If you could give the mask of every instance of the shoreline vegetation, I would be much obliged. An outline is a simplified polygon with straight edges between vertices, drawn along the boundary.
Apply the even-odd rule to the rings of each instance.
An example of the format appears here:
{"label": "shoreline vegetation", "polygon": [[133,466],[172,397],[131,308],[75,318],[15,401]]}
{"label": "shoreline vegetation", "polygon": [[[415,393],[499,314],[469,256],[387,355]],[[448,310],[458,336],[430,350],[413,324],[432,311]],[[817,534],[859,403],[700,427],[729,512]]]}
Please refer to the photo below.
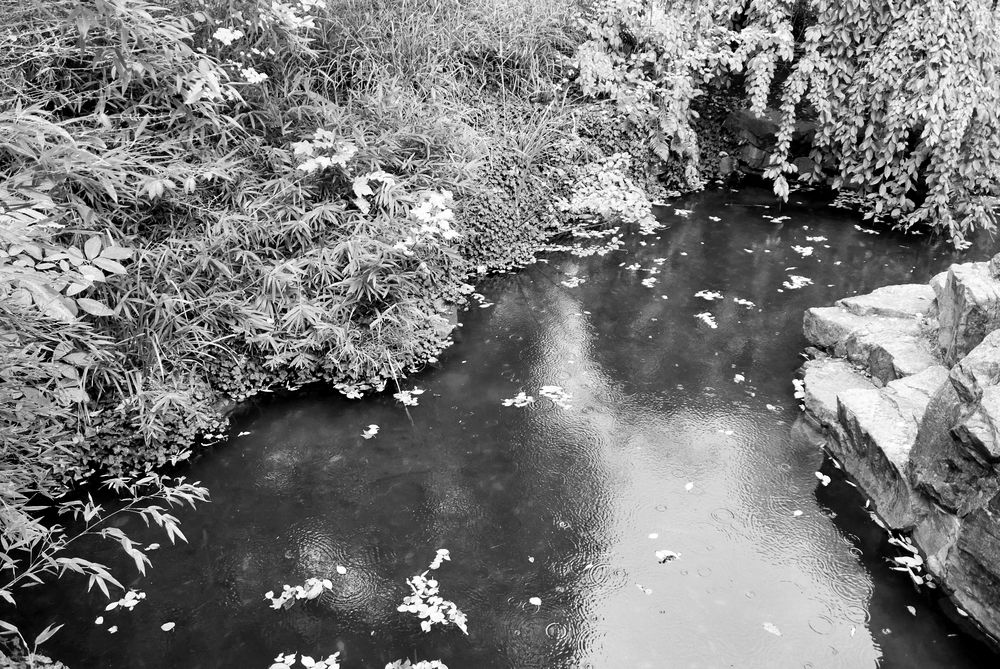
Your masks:
{"label": "shoreline vegetation", "polygon": [[[224,407],[271,389],[325,382],[351,398],[374,392],[431,361],[449,342],[448,312],[471,292],[470,277],[516,268],[582,220],[642,225],[651,218],[651,202],[718,178],[717,155],[731,148],[721,120],[744,99],[755,114],[776,106],[783,116],[767,176],[782,197],[794,175],[787,151],[797,116],[819,118],[815,181],[858,186],[865,210],[907,226],[930,225],[962,243],[965,232],[992,226],[997,166],[996,108],[983,93],[994,84],[992,70],[955,86],[956,96],[927,103],[927,114],[896,118],[882,109],[847,113],[850,105],[899,81],[843,81],[844,96],[820,78],[852,58],[879,59],[862,33],[894,30],[920,18],[918,7],[865,28],[863,2],[844,17],[819,2],[720,2],[663,5],[642,0],[532,2],[528,0],[164,0],[58,1],[6,4],[0,115],[0,421],[2,598],[15,607],[22,586],[75,571],[103,591],[122,586],[105,567],[68,554],[75,536],[51,519],[66,515],[84,523],[87,532],[118,543],[143,573],[148,561],[142,547],[102,524],[111,512],[73,493],[100,484],[173,539],[182,538],[169,506],[208,500],[202,487],[160,473],[227,431]],[[950,3],[945,28],[969,38],[953,50],[980,51],[998,62],[992,38],[977,35],[996,13],[976,3]],[[47,635],[29,641],[8,623],[1,632],[12,648],[30,656]],[[959,129],[946,122],[962,104],[978,111]],[[851,31],[847,50],[829,46],[841,29]],[[912,133],[929,126],[935,133],[922,140]]]}

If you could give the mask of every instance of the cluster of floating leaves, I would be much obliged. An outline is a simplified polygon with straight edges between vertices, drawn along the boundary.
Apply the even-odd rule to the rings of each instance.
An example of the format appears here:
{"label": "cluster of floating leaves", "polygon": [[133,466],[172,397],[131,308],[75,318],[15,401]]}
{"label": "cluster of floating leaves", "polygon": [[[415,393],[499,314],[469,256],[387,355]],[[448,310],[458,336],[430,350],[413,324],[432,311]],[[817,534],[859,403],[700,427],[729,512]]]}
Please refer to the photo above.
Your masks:
{"label": "cluster of floating leaves", "polygon": [[372,438],[378,434],[380,427],[376,424],[370,424],[362,433],[362,437],[367,440]]}
{"label": "cluster of floating leaves", "polygon": [[349,399],[361,399],[367,391],[382,392],[385,388],[386,384],[386,380],[382,380],[374,384],[363,383],[359,384],[336,383],[333,387]]}
{"label": "cluster of floating leaves", "polygon": [[522,408],[534,402],[534,398],[522,391],[513,398],[502,400],[502,406],[513,406],[518,408]]}
{"label": "cluster of floating leaves", "polygon": [[277,610],[290,608],[296,600],[312,600],[317,598],[326,590],[332,590],[332,582],[328,579],[321,579],[313,577],[306,580],[303,585],[290,586],[285,584],[281,593],[275,596],[274,591],[268,591],[263,597],[271,601],[270,608]]}
{"label": "cluster of floating leaves", "polygon": [[142,600],[146,598],[145,593],[131,588],[121,599],[111,602],[105,607],[105,611],[111,611],[117,608],[126,609],[130,611]]}
{"label": "cluster of floating leaves", "polygon": [[449,552],[445,549],[439,549],[428,570],[406,580],[412,591],[397,608],[398,611],[413,613],[421,619],[420,625],[423,632],[429,632],[434,624],[444,625],[452,624],[468,635],[466,615],[452,602],[444,599],[440,596],[438,580],[427,577],[428,571],[438,569],[444,560],[450,560]]}
{"label": "cluster of floating leaves", "polygon": [[813,283],[812,279],[802,276],[789,274],[789,279],[781,284],[786,288],[791,290],[798,289]]}
{"label": "cluster of floating leaves", "polygon": [[384,669],[449,669],[441,660],[420,661],[412,664],[408,658],[404,660],[399,660],[386,664]]}
{"label": "cluster of floating leaves", "polygon": [[425,392],[423,389],[415,388],[410,390],[402,391],[393,394],[393,397],[406,406],[414,406],[418,405],[418,401],[417,397]]}
{"label": "cluster of floating leaves", "polygon": [[694,296],[710,301],[723,299],[723,294],[719,292],[704,290],[700,290],[694,294]]}
{"label": "cluster of floating leaves", "polygon": [[338,660],[340,652],[331,655],[324,659],[316,660],[310,656],[304,655],[299,656],[295,653],[280,654],[274,659],[274,663],[268,669],[288,669],[296,665],[297,660],[300,665],[306,669],[339,669],[340,665]]}
{"label": "cluster of floating leaves", "polygon": [[582,277],[576,276],[569,276],[568,278],[560,282],[560,284],[568,288],[574,288],[580,285],[586,281],[586,279]]}
{"label": "cluster of floating leaves", "polygon": [[541,387],[538,394],[553,401],[554,404],[564,409],[571,409],[569,402],[573,396],[569,394],[560,386],[556,385],[547,385]]}

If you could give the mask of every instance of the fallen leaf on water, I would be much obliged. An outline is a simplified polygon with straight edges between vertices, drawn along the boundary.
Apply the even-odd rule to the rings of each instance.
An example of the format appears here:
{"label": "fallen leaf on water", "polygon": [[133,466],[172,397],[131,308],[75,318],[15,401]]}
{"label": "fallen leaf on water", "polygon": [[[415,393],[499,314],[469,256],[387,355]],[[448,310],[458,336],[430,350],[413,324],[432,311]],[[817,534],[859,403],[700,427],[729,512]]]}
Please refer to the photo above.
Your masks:
{"label": "fallen leaf on water", "polygon": [[803,515],[803,512],[800,510],[795,510],[792,515],[794,516],[792,517],[799,517]]}
{"label": "fallen leaf on water", "polygon": [[763,622],[763,629],[768,632],[777,636],[782,636],[782,633],[779,628],[770,622]]}
{"label": "fallen leaf on water", "polygon": [[659,534],[657,533],[650,533],[648,536],[649,539],[657,539],[659,536]]}
{"label": "fallen leaf on water", "polygon": [[343,566],[341,565],[337,565],[336,569],[337,573],[341,575],[345,575],[347,573],[347,569]]}
{"label": "fallen leaf on water", "polygon": [[906,608],[910,613],[911,615],[916,616],[916,611],[915,607],[911,606],[907,606]]}
{"label": "fallen leaf on water", "polygon": [[817,478],[823,486],[828,486],[832,479],[821,472],[817,471],[816,470],[815,474]]}
{"label": "fallen leaf on water", "polygon": [[175,628],[175,623],[173,622],[168,622],[161,625],[161,630],[165,631],[170,631]]}
{"label": "fallen leaf on water", "polygon": [[99,625],[103,624],[104,620],[103,616],[100,616],[95,619],[94,624]]}
{"label": "fallen leaf on water", "polygon": [[685,486],[685,490],[687,491],[691,491],[694,487],[695,484],[692,482],[687,482]]}
{"label": "fallen leaf on water", "polygon": [[718,326],[716,321],[712,314],[708,312],[703,312],[701,313],[695,314],[695,317],[701,320],[708,325],[711,329],[716,329]]}
{"label": "fallen leaf on water", "polygon": [[538,597],[532,597],[528,599],[530,605],[535,605],[536,607],[540,607],[542,603],[541,599]]}
{"label": "fallen leaf on water", "polygon": [[741,383],[745,381],[745,377],[741,374],[735,374],[733,380],[736,383]]}
{"label": "fallen leaf on water", "polygon": [[370,424],[362,433],[362,437],[367,440],[373,438],[378,433],[380,428],[377,424]]}
{"label": "fallen leaf on water", "polygon": [[675,560],[682,555],[673,551],[667,550],[659,550],[654,553],[659,563],[663,564],[663,563]]}

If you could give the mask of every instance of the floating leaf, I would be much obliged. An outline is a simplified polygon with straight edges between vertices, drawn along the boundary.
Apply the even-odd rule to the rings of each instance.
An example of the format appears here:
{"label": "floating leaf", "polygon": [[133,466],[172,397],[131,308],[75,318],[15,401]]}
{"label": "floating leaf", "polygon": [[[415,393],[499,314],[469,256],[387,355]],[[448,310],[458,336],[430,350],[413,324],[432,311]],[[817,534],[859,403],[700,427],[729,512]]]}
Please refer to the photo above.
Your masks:
{"label": "floating leaf", "polygon": [[778,636],[782,636],[782,633],[779,628],[770,622],[763,622],[763,629],[768,632],[774,635]]}
{"label": "floating leaf", "polygon": [[175,622],[166,622],[160,626],[161,630],[165,631],[165,632],[173,630],[175,626]]}

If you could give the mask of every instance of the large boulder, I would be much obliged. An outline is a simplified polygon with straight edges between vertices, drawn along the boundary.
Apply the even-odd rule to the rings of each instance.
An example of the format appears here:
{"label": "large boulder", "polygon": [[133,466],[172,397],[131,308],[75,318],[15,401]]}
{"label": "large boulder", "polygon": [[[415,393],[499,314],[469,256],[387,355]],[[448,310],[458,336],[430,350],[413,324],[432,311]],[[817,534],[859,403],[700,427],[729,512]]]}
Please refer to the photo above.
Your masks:
{"label": "large boulder", "polygon": [[1000,630],[1000,523],[996,522],[1000,514],[1000,498],[994,496],[988,504],[972,513],[963,520],[955,546],[948,552],[942,577],[957,603],[974,619],[989,631],[995,634]]}
{"label": "large boulder", "polygon": [[996,268],[996,263],[981,262],[951,265],[937,300],[937,316],[939,323],[938,342],[947,363],[953,365],[966,355],[982,341],[986,335],[1000,327],[1000,283],[992,273]]}
{"label": "large boulder", "polygon": [[889,383],[884,389],[856,388],[837,392],[838,421],[846,438],[831,443],[830,447],[873,500],[879,513],[892,528],[901,529],[913,527],[922,513],[924,504],[914,492],[907,474],[910,452],[915,440],[918,428],[931,396],[947,381],[947,369],[935,366],[916,375]]}
{"label": "large boulder", "polygon": [[966,403],[973,404],[981,400],[984,388],[996,385],[1000,380],[1000,331],[995,331],[985,336],[980,343],[951,369],[950,376],[951,382],[962,401]]}
{"label": "large boulder", "polygon": [[989,262],[955,265],[932,279],[929,285],[892,286],[838,301],[836,306],[810,309],[804,314],[803,329],[809,341],[838,357],[809,361],[804,367],[804,403],[810,422],[823,428],[825,445],[862,487],[890,528],[912,531],[913,540],[925,555],[927,567],[941,582],[954,601],[995,638],[1000,638],[1000,253]]}
{"label": "large boulder", "polygon": [[911,454],[910,471],[911,481],[947,510],[962,517],[986,504],[1000,489],[1000,384],[1000,359],[1000,331],[989,335],[948,373],[948,384],[943,384],[931,399],[923,416]]}

